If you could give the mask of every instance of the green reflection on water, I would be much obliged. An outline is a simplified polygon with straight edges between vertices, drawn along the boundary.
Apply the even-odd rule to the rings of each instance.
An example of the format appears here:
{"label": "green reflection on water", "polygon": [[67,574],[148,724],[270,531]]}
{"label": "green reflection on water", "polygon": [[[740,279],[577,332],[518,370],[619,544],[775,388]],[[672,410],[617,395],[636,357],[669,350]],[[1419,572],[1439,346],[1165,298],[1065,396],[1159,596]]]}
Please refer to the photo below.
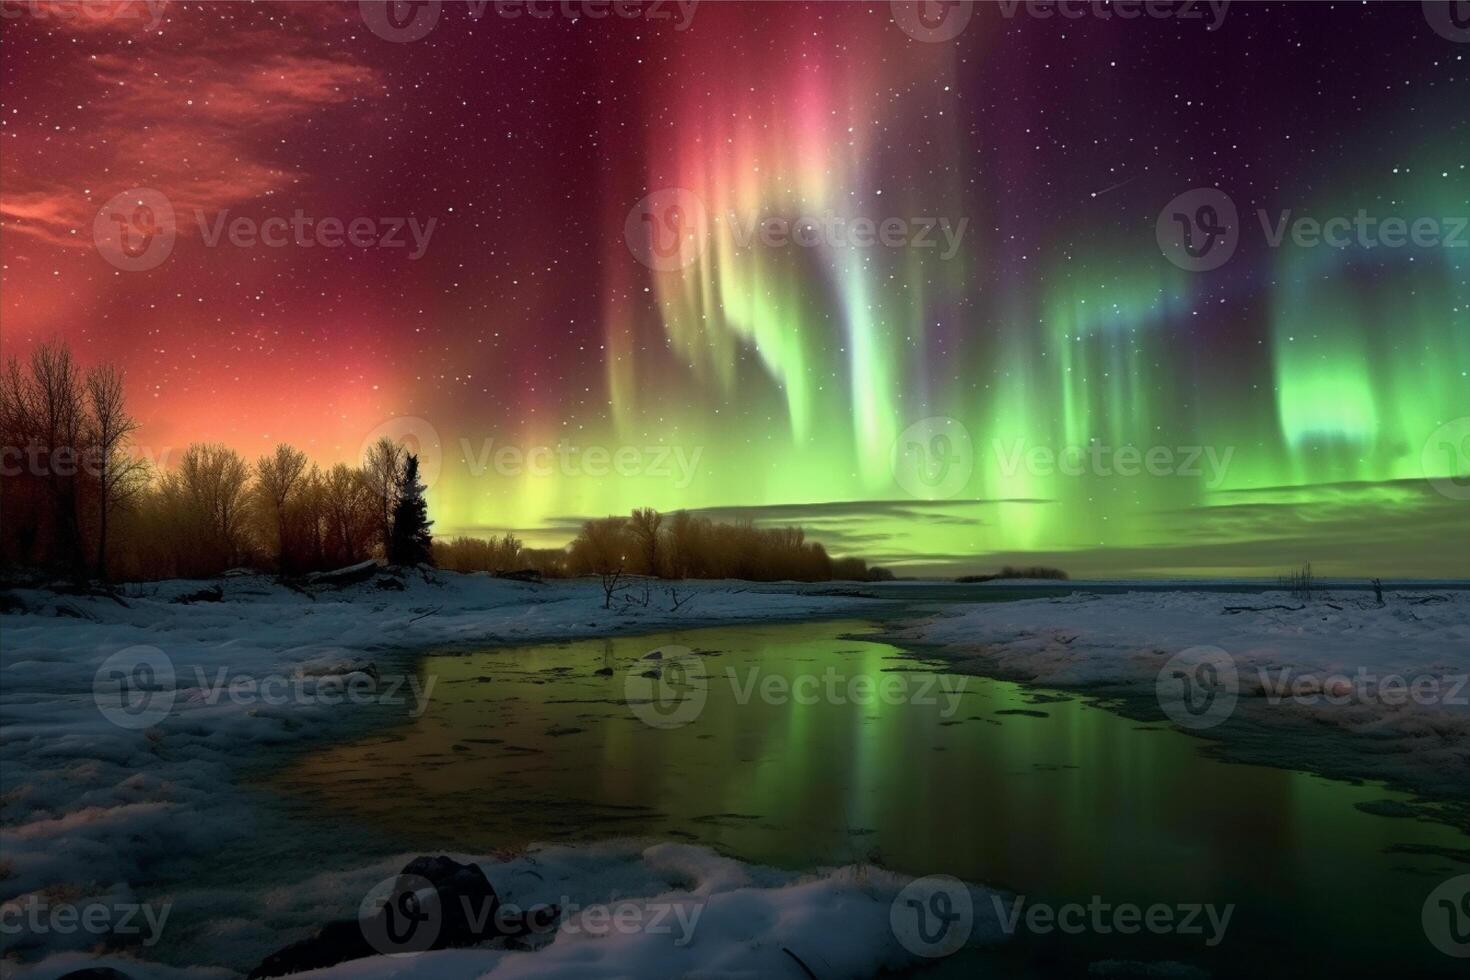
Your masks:
{"label": "green reflection on water", "polygon": [[[1224,763],[1201,754],[1201,742],[1159,725],[1144,725],[1072,699],[1050,701],[1013,684],[969,677],[957,699],[949,700],[932,672],[889,645],[841,637],[872,626],[852,622],[729,628],[426,657],[419,670],[435,684],[427,711],[388,730],[305,757],[274,782],[314,810],[386,831],[407,850],[488,853],[541,841],[571,841],[630,835],[694,840],[754,862],[801,868],[869,860],[912,874],[946,873],[1053,902],[1103,897],[1111,903],[1236,903],[1237,910],[1222,948],[1205,951],[1199,939],[1150,939],[1150,952],[1217,963],[1238,956],[1260,972],[1263,956],[1287,970],[1314,959],[1448,971],[1452,962],[1429,947],[1419,926],[1422,901],[1436,883],[1465,870],[1445,856],[1393,852],[1395,845],[1464,849],[1470,841],[1450,826],[1364,814],[1353,804],[1404,796],[1273,768]],[[709,693],[697,720],[673,731],[647,727],[624,701],[624,672],[648,651],[672,644],[688,645],[702,656]],[[856,676],[905,685],[908,701],[819,697],[813,704],[761,697],[762,685],[804,676],[833,677],[842,693]],[[1138,954],[1138,940],[1091,936],[1092,955]]]}

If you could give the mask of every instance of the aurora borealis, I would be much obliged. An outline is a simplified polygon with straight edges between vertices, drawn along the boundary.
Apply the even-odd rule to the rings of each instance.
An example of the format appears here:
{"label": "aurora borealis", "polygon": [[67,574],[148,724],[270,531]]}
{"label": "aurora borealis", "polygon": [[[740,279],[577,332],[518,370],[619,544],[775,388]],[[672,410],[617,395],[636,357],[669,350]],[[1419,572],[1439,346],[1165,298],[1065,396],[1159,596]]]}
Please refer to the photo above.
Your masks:
{"label": "aurora borealis", "polygon": [[[1439,478],[1470,473],[1470,372],[1470,232],[1435,245],[1308,247],[1267,235],[1279,216],[1461,219],[1470,212],[1470,46],[1435,32],[1418,4],[1232,4],[1222,19],[1033,16],[1014,6],[982,5],[953,41],[918,41],[899,27],[888,2],[664,4],[665,17],[514,16],[447,1],[425,37],[396,43],[369,30],[358,3],[171,3],[116,16],[68,16],[68,4],[6,2],[0,161],[5,355],[61,334],[85,360],[111,358],[126,367],[142,445],[156,458],[196,440],[222,440],[252,457],[288,440],[324,462],[352,459],[375,431],[428,433],[437,533],[514,531],[536,545],[562,543],[578,520],[646,505],[801,523],[831,547],[912,573],[958,572],[1040,560],[1085,576],[1270,575],[1311,560],[1322,574],[1463,577],[1469,490]],[[421,259],[391,248],[209,245],[194,214],[266,220],[300,211],[315,217],[436,220]],[[177,244],[157,268],[122,272],[99,255],[92,229],[102,203],[136,187],[164,194],[177,216]],[[1162,209],[1191,188],[1219,188],[1239,207],[1236,251],[1222,267],[1194,273],[1169,261],[1154,234]],[[682,268],[650,269],[624,240],[638,202],[672,188],[692,194],[705,211],[697,252]],[[931,247],[747,234],[760,218],[824,224],[840,237],[862,222],[935,223]],[[908,445],[939,453],[934,418],[968,441],[967,478],[930,495],[900,475]],[[563,446],[606,453],[603,466],[506,467],[494,454]],[[651,461],[673,447],[695,463],[687,479]],[[1094,444],[1109,449],[1109,465],[1064,466]],[[938,223],[964,231],[950,254]]]}

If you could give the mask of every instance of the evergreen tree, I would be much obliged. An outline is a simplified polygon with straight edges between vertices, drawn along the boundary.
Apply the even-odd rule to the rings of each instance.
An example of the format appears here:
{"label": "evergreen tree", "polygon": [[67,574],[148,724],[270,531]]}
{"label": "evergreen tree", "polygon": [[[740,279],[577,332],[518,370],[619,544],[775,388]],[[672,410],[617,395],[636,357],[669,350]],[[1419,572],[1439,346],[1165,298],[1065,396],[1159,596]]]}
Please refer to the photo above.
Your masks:
{"label": "evergreen tree", "polygon": [[405,456],[398,485],[397,502],[394,508],[388,560],[394,565],[433,564],[430,527],[433,523],[427,519],[427,507],[424,495],[425,486],[419,482],[419,468],[417,456],[410,453]]}

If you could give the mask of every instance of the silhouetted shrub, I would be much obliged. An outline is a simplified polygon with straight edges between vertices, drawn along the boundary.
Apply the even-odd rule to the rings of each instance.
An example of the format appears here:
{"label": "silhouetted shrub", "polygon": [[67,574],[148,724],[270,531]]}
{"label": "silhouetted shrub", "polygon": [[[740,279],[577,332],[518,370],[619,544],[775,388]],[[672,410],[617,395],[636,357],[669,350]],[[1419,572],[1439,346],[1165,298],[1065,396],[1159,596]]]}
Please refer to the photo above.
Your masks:
{"label": "silhouetted shrub", "polygon": [[1060,569],[1043,566],[1017,567],[1013,566],[1006,566],[997,574],[981,574],[961,576],[954,580],[958,583],[973,584],[1005,579],[1028,579],[1068,581],[1069,577],[1068,573]]}

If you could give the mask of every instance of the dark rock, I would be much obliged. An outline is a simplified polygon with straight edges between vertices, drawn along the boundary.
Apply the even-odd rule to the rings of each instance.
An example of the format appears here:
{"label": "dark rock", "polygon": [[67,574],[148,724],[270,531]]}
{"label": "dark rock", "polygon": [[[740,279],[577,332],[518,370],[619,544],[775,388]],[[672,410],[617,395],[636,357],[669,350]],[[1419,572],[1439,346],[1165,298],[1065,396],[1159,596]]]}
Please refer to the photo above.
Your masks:
{"label": "dark rock", "polygon": [[376,560],[370,559],[350,566],[328,571],[314,572],[307,575],[304,580],[308,585],[317,586],[340,587],[367,581],[379,573],[380,565]]}
{"label": "dark rock", "polygon": [[55,617],[80,619],[92,621],[97,621],[96,617],[89,615],[73,603],[65,601],[57,601],[46,606],[46,612]]}
{"label": "dark rock", "polygon": [[443,917],[439,940],[446,946],[472,945],[501,934],[495,930],[500,901],[492,885],[477,865],[457,863],[446,856],[416,858],[402,870],[401,875],[415,875],[430,882],[438,893]]}
{"label": "dark rock", "polygon": [[[427,916],[419,921],[437,923],[425,946],[410,946],[415,927],[411,925],[397,950],[380,940],[384,936],[397,936],[391,911],[383,907],[370,919],[337,920],[320,927],[314,934],[266,957],[248,976],[252,979],[287,975],[390,952],[471,946],[501,938],[517,938],[553,930],[561,912],[555,905],[534,907],[524,914],[504,912],[494,888],[478,866],[459,863],[445,856],[416,858],[401,870],[388,905]],[[424,896],[422,882],[432,885],[432,895]],[[380,939],[376,946],[368,937]]]}
{"label": "dark rock", "polygon": [[46,591],[59,595],[87,598],[105,598],[125,607],[129,607],[129,603],[119,595],[116,589],[106,583],[95,581],[75,581],[59,580],[45,586]]}
{"label": "dark rock", "polygon": [[277,977],[315,969],[319,969],[356,959],[377,955],[364,936],[359,922],[355,919],[335,921],[321,927],[310,936],[267,956],[247,977],[253,980],[258,978]]}
{"label": "dark rock", "polygon": [[132,980],[128,975],[114,968],[108,967],[90,967],[69,972],[57,978],[57,980]]}
{"label": "dark rock", "polygon": [[200,602],[219,602],[223,600],[223,590],[221,586],[210,586],[199,590],[177,596],[170,601],[177,604],[190,604]]}

